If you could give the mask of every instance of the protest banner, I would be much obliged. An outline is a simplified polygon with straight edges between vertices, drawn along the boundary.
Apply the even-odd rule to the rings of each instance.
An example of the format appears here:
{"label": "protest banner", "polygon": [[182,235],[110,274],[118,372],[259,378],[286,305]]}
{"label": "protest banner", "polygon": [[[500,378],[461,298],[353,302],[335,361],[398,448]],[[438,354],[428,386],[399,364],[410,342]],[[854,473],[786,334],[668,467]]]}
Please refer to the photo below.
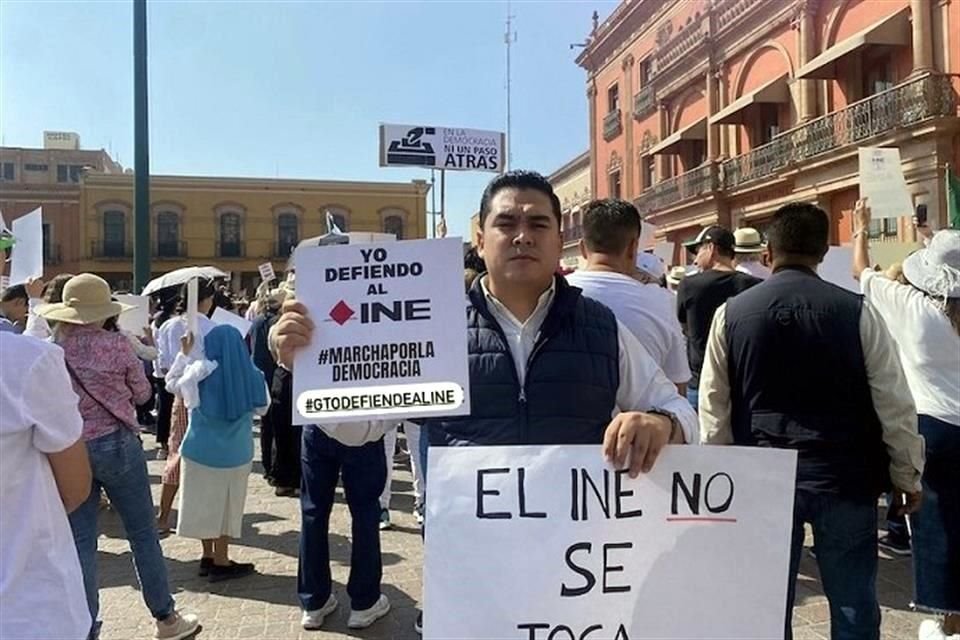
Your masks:
{"label": "protest banner", "polygon": [[650,472],[633,479],[603,462],[600,446],[435,447],[430,449],[424,582],[424,638],[551,640],[725,639],[734,640],[782,638],[785,620],[796,467],[796,451],[737,447],[667,446]]}
{"label": "protest banner", "polygon": [[655,244],[653,253],[663,261],[666,267],[668,268],[674,264],[674,246],[672,242],[666,241],[661,241]]}
{"label": "protest banner", "polygon": [[868,199],[872,219],[894,218],[913,215],[913,206],[903,173],[899,148],[861,147],[858,150],[860,197]]}
{"label": "protest banner", "polygon": [[398,419],[436,415],[464,415],[470,412],[467,360],[467,340],[463,280],[463,245],[459,238],[382,243],[298,247],[294,256],[297,272],[297,299],[306,306],[316,325],[311,343],[296,354],[293,380],[294,424],[358,421],[383,418]]}
{"label": "protest banner", "polygon": [[276,279],[276,275],[272,263],[269,262],[258,265],[258,270],[261,276],[261,280],[268,283]]}
{"label": "protest banner", "polygon": [[218,325],[227,325],[235,327],[245,339],[246,338],[253,324],[245,318],[240,316],[225,309],[218,307],[214,311],[210,317],[211,321]]}
{"label": "protest banner", "polygon": [[642,222],[639,244],[640,250],[655,248],[655,237],[658,230],[657,226],[646,222]]}
{"label": "protest banner", "polygon": [[25,283],[32,278],[43,278],[43,243],[42,208],[38,208],[33,211],[12,221],[11,230],[15,243],[11,250],[11,263],[9,275],[9,285],[15,285]]}
{"label": "protest banner", "polygon": [[198,301],[199,285],[198,280],[195,276],[187,282],[187,304],[186,308],[187,322],[187,329],[196,339],[198,335]]}
{"label": "protest banner", "polygon": [[824,280],[858,294],[861,294],[859,282],[853,278],[853,249],[848,246],[830,246],[827,253],[817,270],[820,277]]}
{"label": "protest banner", "polygon": [[446,170],[501,172],[503,168],[503,156],[505,137],[502,132],[448,127],[414,125],[382,124],[379,129],[380,139],[380,167],[394,166],[432,168]]}
{"label": "protest banner", "polygon": [[127,294],[116,294],[115,297],[118,302],[132,306],[133,308],[121,314],[118,318],[118,325],[120,329],[129,332],[138,337],[144,334],[144,328],[148,327],[150,323],[150,300],[149,296],[142,296]]}

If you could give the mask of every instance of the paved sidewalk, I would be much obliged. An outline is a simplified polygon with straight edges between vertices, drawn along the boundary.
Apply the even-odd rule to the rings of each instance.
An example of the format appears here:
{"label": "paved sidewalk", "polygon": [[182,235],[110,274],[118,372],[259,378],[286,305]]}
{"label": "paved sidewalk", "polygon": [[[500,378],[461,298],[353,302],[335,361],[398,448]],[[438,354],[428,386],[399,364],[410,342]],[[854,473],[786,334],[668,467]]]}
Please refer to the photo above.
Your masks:
{"label": "paved sidewalk", "polygon": [[[299,521],[298,499],[277,498],[254,467],[247,500],[242,541],[232,548],[232,557],[238,561],[256,563],[258,576],[211,585],[196,575],[200,550],[199,542],[170,536],[161,542],[168,561],[170,580],[179,608],[200,615],[203,627],[199,640],[218,638],[308,639],[317,640],[352,637],[371,639],[417,640],[413,627],[421,592],[422,545],[419,530],[411,513],[413,501],[410,471],[406,462],[395,465],[392,513],[394,528],[381,536],[384,562],[384,590],[394,607],[390,615],[363,632],[351,632],[345,627],[350,605],[345,592],[350,552],[350,517],[339,490],[331,524],[331,557],[335,591],[341,607],[329,617],[324,632],[306,632],[299,625],[300,613],[295,599]],[[128,543],[122,538],[122,526],[114,511],[101,511],[101,533],[99,558],[103,640],[128,640],[152,638],[155,627],[140,597]],[[915,638],[921,617],[909,611],[912,579],[910,559],[881,558],[878,587],[883,613],[883,640],[909,640]],[[829,613],[816,572],[815,561],[807,555],[802,562],[795,621],[795,640],[821,640],[829,638]],[[159,485],[163,462],[154,460],[153,437],[145,435],[155,502],[159,502]]]}

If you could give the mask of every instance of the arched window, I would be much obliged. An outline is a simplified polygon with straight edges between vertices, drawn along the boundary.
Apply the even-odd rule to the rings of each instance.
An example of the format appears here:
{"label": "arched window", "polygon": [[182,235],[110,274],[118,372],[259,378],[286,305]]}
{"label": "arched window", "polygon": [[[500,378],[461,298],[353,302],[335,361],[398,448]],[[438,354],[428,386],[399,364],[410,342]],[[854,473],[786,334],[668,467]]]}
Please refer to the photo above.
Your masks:
{"label": "arched window", "polygon": [[403,218],[397,215],[389,215],[383,219],[383,232],[393,234],[397,240],[403,240],[404,226]]}
{"label": "arched window", "polygon": [[278,241],[276,257],[289,257],[299,241],[299,234],[298,219],[296,213],[282,213],[277,216],[278,233],[277,234]]}
{"label": "arched window", "polygon": [[171,211],[162,211],[157,216],[157,253],[158,257],[178,257],[182,255],[180,248],[180,241],[179,218],[178,213]]}
{"label": "arched window", "polygon": [[108,210],[103,212],[103,237],[102,253],[103,257],[124,257],[125,253],[126,237],[126,217],[124,212],[119,210]]}
{"label": "arched window", "polygon": [[219,257],[242,257],[243,253],[242,238],[242,219],[240,213],[234,212],[225,212],[220,215],[219,234]]}
{"label": "arched window", "polygon": [[[323,208],[324,215],[328,212],[332,218],[334,223],[339,230],[345,233],[349,231],[349,212],[341,207],[332,206]],[[330,229],[326,229],[327,232],[333,231]]]}

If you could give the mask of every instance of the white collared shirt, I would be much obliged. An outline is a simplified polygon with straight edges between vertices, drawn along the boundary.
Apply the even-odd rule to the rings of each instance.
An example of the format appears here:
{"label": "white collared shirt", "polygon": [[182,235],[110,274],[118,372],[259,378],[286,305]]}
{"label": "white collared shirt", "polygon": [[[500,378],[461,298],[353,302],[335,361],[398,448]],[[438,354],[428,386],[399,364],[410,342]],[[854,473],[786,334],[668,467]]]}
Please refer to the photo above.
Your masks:
{"label": "white collared shirt", "polygon": [[[691,444],[697,443],[699,438],[697,415],[687,400],[678,394],[675,384],[669,381],[649,353],[632,333],[617,320],[619,357],[619,385],[616,396],[616,406],[611,415],[629,411],[646,411],[657,409],[669,412],[676,416],[683,430],[685,441]],[[491,312],[506,337],[521,386],[524,384],[529,358],[536,344],[540,331],[555,297],[555,282],[540,296],[535,310],[525,322],[521,322],[498,300],[488,290],[486,284],[487,275],[482,277],[480,284]]]}
{"label": "white collared shirt", "polygon": [[768,278],[772,275],[772,270],[761,263],[757,261],[740,262],[735,268],[736,271],[742,272],[764,280]]}

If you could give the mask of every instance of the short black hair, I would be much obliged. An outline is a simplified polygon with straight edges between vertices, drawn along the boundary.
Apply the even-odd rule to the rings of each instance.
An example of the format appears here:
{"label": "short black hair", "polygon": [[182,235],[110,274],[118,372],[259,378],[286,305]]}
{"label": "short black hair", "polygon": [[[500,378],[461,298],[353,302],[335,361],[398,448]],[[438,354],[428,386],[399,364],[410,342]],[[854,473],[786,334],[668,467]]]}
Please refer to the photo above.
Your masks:
{"label": "short black hair", "polygon": [[828,250],[830,221],[827,213],[816,205],[808,203],[797,202],[784,205],[777,210],[767,231],[768,244],[775,255],[789,255],[821,260]]}
{"label": "short black hair", "polygon": [[28,301],[29,297],[24,284],[18,284],[16,285],[10,286],[3,290],[2,297],[0,301],[5,302],[11,302],[18,299]]}
{"label": "short black hair", "polygon": [[627,201],[616,199],[596,199],[587,204],[582,215],[583,238],[588,250],[606,254],[618,254],[623,252],[631,242],[639,237],[642,227],[641,217],[636,207]]}
{"label": "short black hair", "polygon": [[561,205],[559,199],[554,192],[553,187],[546,178],[537,172],[525,170],[516,170],[505,173],[494,178],[486,187],[481,198],[479,214],[479,227],[483,228],[492,200],[499,191],[508,188],[512,188],[538,191],[549,197],[559,227],[561,223]]}
{"label": "short black hair", "polygon": [[471,269],[479,273],[483,273],[487,271],[485,263],[482,257],[479,256],[476,247],[472,247],[464,254],[464,269]]}

